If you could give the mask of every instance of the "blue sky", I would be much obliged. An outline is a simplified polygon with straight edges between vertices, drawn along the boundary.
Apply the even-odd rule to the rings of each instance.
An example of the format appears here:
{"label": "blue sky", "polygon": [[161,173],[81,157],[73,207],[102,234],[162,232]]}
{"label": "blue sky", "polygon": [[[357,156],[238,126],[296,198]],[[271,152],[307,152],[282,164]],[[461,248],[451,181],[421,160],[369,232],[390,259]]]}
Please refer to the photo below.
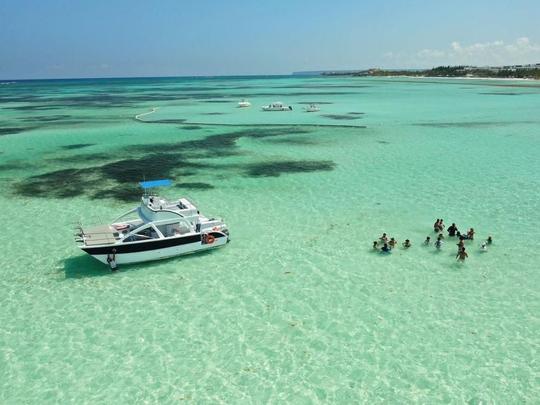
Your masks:
{"label": "blue sky", "polygon": [[540,0],[473,1],[454,0],[447,2],[433,1],[289,0],[254,1],[240,0],[162,0],[158,1],[118,0],[1,0],[0,5],[0,79],[84,77],[190,75],[283,74],[303,70],[347,69],[375,67],[429,67],[442,64],[483,64],[540,63]]}

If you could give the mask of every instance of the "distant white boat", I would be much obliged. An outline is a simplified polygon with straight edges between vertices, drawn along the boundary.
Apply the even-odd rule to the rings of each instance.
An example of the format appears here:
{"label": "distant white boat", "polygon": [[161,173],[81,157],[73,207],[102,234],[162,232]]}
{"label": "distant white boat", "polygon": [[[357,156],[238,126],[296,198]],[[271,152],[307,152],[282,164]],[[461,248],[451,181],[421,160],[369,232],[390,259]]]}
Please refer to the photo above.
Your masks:
{"label": "distant white boat", "polygon": [[304,110],[307,112],[319,112],[320,110],[320,108],[314,104],[310,104],[309,106],[304,107]]}
{"label": "distant white boat", "polygon": [[275,102],[263,107],[262,108],[263,111],[292,111],[292,106],[287,106],[285,105],[281,102]]}
{"label": "distant white boat", "polygon": [[238,107],[240,108],[244,108],[252,106],[250,105],[252,104],[248,101],[244,99],[243,99],[238,103]]}

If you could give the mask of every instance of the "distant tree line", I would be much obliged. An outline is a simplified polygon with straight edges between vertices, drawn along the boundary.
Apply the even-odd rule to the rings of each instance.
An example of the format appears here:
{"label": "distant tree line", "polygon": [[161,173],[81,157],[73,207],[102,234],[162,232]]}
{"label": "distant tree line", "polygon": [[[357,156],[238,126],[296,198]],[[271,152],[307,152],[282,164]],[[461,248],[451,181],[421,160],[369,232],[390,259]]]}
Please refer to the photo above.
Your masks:
{"label": "distant tree line", "polygon": [[439,66],[434,68],[425,70],[396,70],[372,69],[354,72],[326,72],[322,75],[339,76],[343,75],[348,76],[380,76],[384,77],[391,76],[430,77],[477,77],[500,78],[519,78],[540,79],[540,68],[504,69],[492,69],[462,66]]}

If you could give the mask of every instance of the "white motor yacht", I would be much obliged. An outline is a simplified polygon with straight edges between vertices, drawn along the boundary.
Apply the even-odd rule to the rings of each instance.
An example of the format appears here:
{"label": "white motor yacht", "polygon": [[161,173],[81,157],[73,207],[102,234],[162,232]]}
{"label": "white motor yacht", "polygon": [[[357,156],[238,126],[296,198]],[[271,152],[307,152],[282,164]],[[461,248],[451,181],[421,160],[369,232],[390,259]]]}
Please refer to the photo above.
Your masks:
{"label": "white motor yacht", "polygon": [[76,241],[81,249],[103,263],[111,265],[135,263],[168,258],[223,246],[229,242],[229,234],[226,224],[220,219],[208,218],[201,214],[193,203],[186,198],[170,201],[146,191],[152,188],[171,184],[171,180],[157,180],[153,181],[140,182],[144,192],[139,206],[123,214],[108,224],[92,227],[79,227],[76,236]]}
{"label": "white motor yacht", "polygon": [[304,110],[307,112],[319,112],[320,110],[320,109],[317,105],[313,104],[309,104],[311,105],[304,107]]}
{"label": "white motor yacht", "polygon": [[240,108],[244,108],[252,106],[250,105],[252,104],[248,101],[244,99],[243,99],[238,103],[238,107]]}
{"label": "white motor yacht", "polygon": [[292,106],[287,106],[285,105],[281,102],[275,102],[263,107],[262,108],[263,111],[290,111],[292,110]]}

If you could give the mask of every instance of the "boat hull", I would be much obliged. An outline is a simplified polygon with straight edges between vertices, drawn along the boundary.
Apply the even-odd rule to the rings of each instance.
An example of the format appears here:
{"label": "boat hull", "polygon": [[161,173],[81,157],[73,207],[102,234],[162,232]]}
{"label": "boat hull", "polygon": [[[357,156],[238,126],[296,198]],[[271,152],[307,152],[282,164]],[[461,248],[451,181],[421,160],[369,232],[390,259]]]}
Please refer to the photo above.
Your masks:
{"label": "boat hull", "polygon": [[204,251],[223,246],[228,243],[229,238],[226,234],[219,232],[210,232],[214,239],[212,243],[203,243],[201,234],[190,235],[142,242],[138,242],[91,247],[85,246],[81,246],[82,250],[101,262],[108,265],[108,258],[111,253],[112,255],[115,248],[114,256],[117,264],[130,264],[158,260]]}

